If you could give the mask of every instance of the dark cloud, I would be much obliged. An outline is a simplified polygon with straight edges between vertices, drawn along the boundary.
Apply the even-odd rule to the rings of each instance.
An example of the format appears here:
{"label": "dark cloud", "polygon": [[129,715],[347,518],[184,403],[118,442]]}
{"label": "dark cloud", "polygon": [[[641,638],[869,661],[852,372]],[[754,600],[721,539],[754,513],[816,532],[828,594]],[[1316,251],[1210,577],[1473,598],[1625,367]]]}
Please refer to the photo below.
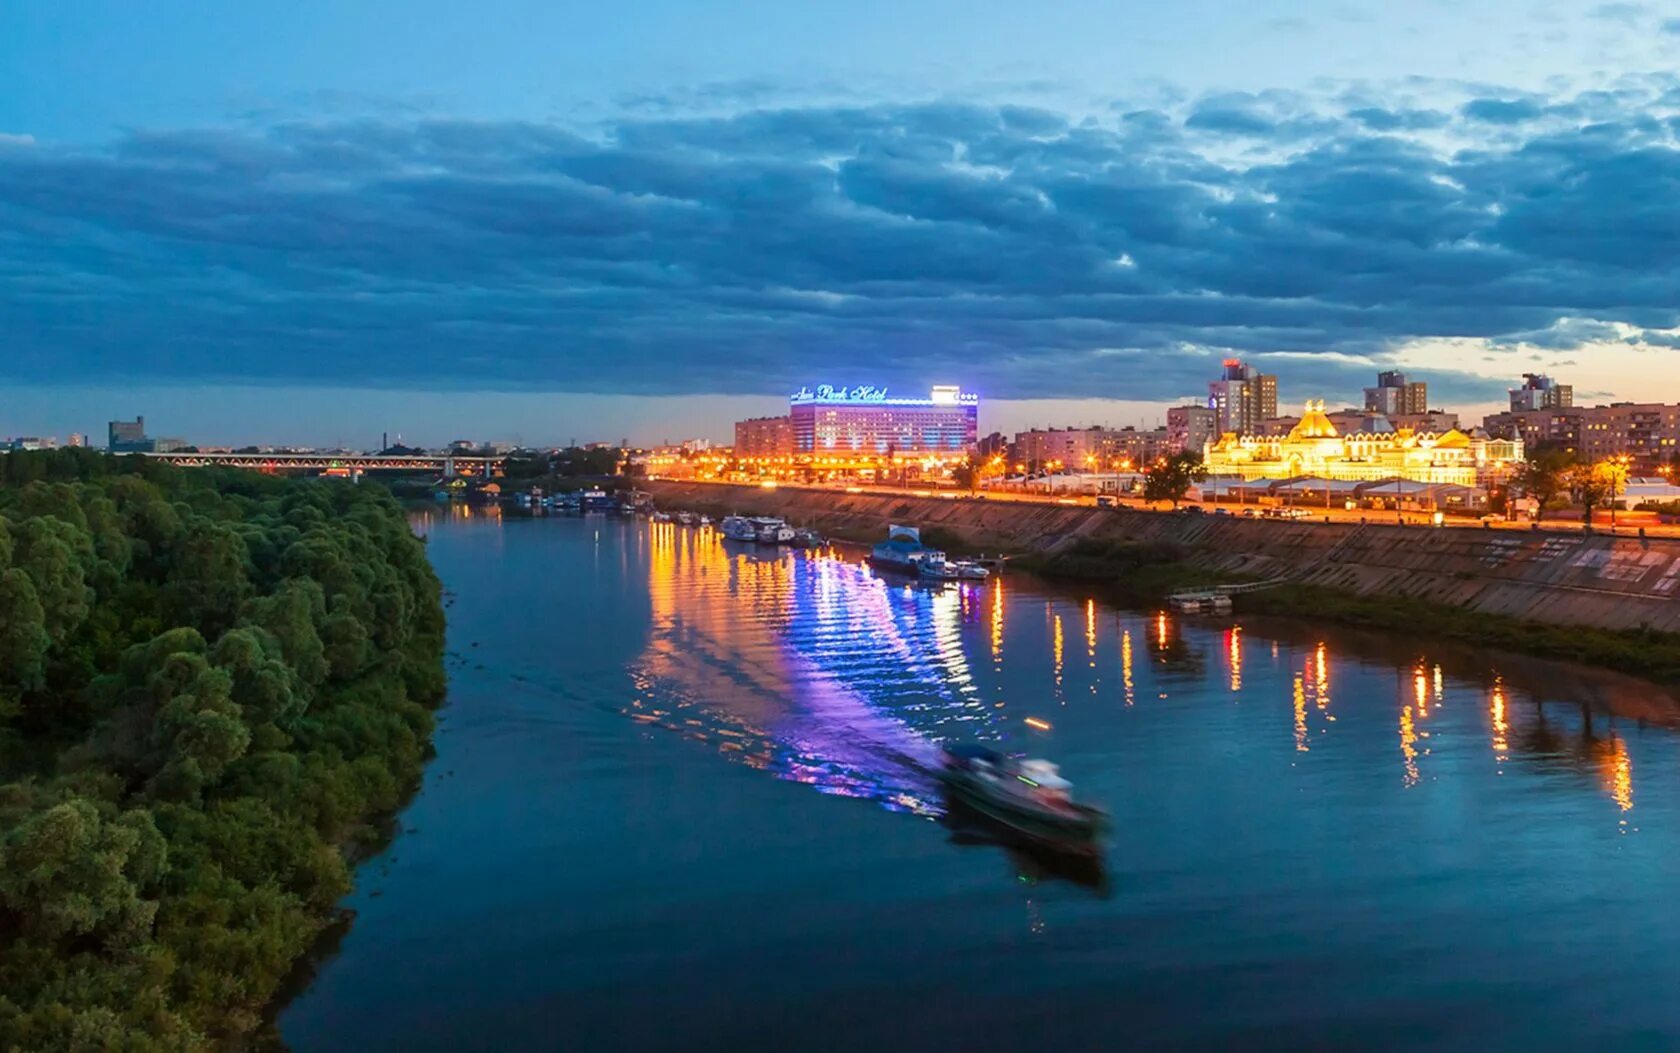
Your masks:
{"label": "dark cloud", "polygon": [[1468,119],[1490,123],[1510,125],[1535,120],[1544,112],[1538,103],[1529,99],[1503,99],[1483,98],[1469,101],[1462,108],[1462,112]]}
{"label": "dark cloud", "polygon": [[[1459,337],[1560,349],[1620,336],[1612,321],[1656,331],[1680,327],[1680,165],[1664,83],[1647,91],[1605,91],[1563,99],[1474,99],[1455,113],[1394,104],[1333,112],[1292,94],[1226,94],[1163,110],[1116,106],[1099,119],[1025,107],[950,102],[764,107],[724,116],[651,101],[600,129],[403,116],[132,133],[97,150],[73,150],[0,139],[0,376],[13,381],[146,378],[626,392],[778,393],[820,374],[909,387],[948,377],[993,395],[1165,398],[1196,390],[1225,353],[1250,355],[1303,383],[1355,387],[1378,361],[1412,338]],[[1470,399],[1503,384],[1450,373],[1437,386]],[[762,85],[719,86],[717,97],[758,99]]]}

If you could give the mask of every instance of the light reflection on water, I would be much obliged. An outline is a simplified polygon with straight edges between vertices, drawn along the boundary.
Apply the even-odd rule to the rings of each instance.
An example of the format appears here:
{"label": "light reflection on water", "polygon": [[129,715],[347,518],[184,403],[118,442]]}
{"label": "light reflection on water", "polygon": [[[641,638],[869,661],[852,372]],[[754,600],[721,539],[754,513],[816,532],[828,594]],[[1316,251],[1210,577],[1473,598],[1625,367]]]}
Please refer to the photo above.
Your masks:
{"label": "light reflection on water", "polygon": [[[1281,690],[1289,745],[1296,755],[1323,748],[1339,719],[1331,690],[1337,663],[1328,638],[1305,649],[1273,639],[1258,659],[1274,672],[1258,684],[1245,675],[1249,635],[1241,623],[1189,622],[1162,610],[1139,615],[1103,609],[1093,596],[1082,601],[1031,591],[1013,596],[1043,610],[1042,659],[1005,644],[1013,636],[1031,638],[1011,615],[1013,587],[1004,579],[960,585],[920,583],[889,572],[876,572],[854,551],[767,551],[733,543],[711,530],[650,523],[638,535],[645,544],[651,617],[647,646],[631,671],[635,690],[624,711],[636,719],[714,746],[721,756],[826,793],[872,800],[890,809],[932,816],[939,811],[938,793],[926,774],[938,743],[949,740],[987,740],[1013,750],[1037,749],[1028,737],[1055,724],[1048,711],[1067,708],[1072,687],[1092,704],[1138,705],[1139,671],[1134,667],[1134,630],[1144,635],[1154,671],[1145,677],[1157,703],[1171,703],[1174,685],[1208,677],[1209,651],[1217,653],[1222,690],[1234,703]],[[1437,733],[1462,734],[1462,721],[1436,729],[1452,693],[1444,668],[1425,654],[1394,668],[1400,687],[1390,718],[1398,740],[1398,783],[1407,790],[1436,777],[1429,765]],[[1633,760],[1615,729],[1595,729],[1590,719],[1574,749],[1577,768],[1595,773],[1600,788],[1623,813],[1635,802]],[[1517,711],[1502,674],[1491,673],[1485,687],[1462,686],[1485,698],[1481,708],[1500,775],[1514,739]],[[1078,616],[1083,627],[1085,684],[1071,684],[1065,618]],[[1519,710],[1539,718],[1541,753],[1553,748],[1557,736],[1534,695]],[[1048,665],[1037,693],[1021,693],[1019,666]],[[1102,648],[1111,646],[1121,673],[1117,683],[1104,684]],[[1111,619],[1118,629],[1105,645],[1098,624]],[[977,668],[969,654],[991,659]]]}

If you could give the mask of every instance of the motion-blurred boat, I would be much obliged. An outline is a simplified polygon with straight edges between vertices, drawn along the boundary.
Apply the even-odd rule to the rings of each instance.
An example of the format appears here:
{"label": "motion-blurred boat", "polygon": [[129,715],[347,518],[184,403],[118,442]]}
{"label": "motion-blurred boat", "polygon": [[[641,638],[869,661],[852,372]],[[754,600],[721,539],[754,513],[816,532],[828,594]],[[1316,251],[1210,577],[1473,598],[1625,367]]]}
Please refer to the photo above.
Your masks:
{"label": "motion-blurred boat", "polygon": [[956,800],[1031,842],[1070,852],[1095,854],[1099,849],[1099,840],[1108,827],[1108,816],[1100,809],[1072,800],[1072,785],[1060,775],[1057,766],[1047,760],[1013,758],[978,745],[950,745],[943,748],[936,776]]}

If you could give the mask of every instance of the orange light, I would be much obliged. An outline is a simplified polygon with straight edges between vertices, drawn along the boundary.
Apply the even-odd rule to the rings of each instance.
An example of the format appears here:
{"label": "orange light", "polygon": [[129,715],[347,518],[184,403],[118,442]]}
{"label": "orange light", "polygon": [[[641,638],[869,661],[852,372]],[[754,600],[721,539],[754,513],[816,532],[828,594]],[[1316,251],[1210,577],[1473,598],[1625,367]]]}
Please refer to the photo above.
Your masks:
{"label": "orange light", "polygon": [[1051,723],[1036,717],[1029,717],[1024,720],[1025,725],[1041,731],[1047,731],[1051,729]]}

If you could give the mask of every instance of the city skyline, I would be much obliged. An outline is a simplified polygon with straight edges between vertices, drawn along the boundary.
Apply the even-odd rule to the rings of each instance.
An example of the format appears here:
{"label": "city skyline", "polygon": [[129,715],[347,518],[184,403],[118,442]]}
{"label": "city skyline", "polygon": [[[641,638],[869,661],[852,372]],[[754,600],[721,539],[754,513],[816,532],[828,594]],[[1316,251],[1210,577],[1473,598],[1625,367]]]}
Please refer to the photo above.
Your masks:
{"label": "city skyline", "polygon": [[[1371,3],[1299,3],[1253,21],[1200,1],[1173,10],[1064,2],[1029,20],[1004,4],[900,12],[891,28],[835,4],[773,17],[739,2],[698,17],[675,3],[640,4],[643,19],[495,4],[468,20],[445,4],[344,14],[230,3],[209,23],[184,5],[161,3],[139,18],[114,3],[8,12],[0,55],[19,87],[0,101],[0,207],[15,235],[0,243],[0,320],[9,336],[0,431],[68,431],[143,410],[183,435],[257,428],[267,392],[302,392],[280,431],[232,437],[331,442],[446,418],[449,432],[658,437],[700,425],[676,400],[695,393],[733,402],[707,420],[737,420],[841,361],[862,381],[911,388],[945,376],[988,395],[1003,428],[1084,421],[1147,424],[1202,390],[1210,363],[1233,354],[1293,382],[1283,402],[1355,390],[1381,369],[1428,375],[1437,401],[1472,415],[1498,406],[1511,377],[1533,371],[1572,375],[1582,402],[1680,397],[1673,245],[1680,78],[1662,71],[1679,26],[1638,3],[1575,8],[1472,2],[1447,21]],[[1127,406],[1055,402],[1119,395]]]}

